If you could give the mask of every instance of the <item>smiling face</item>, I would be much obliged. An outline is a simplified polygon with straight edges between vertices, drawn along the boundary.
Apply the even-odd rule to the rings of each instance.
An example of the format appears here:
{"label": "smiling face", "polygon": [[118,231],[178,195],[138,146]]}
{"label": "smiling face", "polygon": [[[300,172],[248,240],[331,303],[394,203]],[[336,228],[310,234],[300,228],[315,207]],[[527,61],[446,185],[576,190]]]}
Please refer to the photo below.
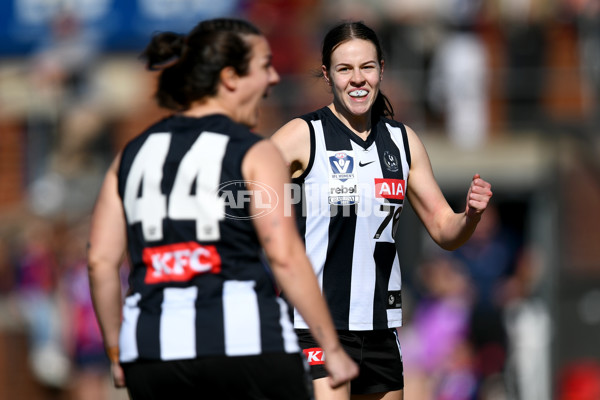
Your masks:
{"label": "smiling face", "polygon": [[278,74],[271,63],[271,51],[268,42],[264,36],[254,35],[247,35],[246,40],[251,46],[251,58],[247,74],[239,77],[239,104],[235,112],[234,120],[249,127],[253,127],[257,125],[258,119],[260,100],[268,95],[269,88],[278,83],[280,79]]}
{"label": "smiling face", "polygon": [[383,67],[383,61],[378,60],[376,48],[371,41],[360,39],[352,39],[340,44],[331,54],[330,68],[322,67],[325,78],[332,87],[335,111],[347,120],[364,119],[370,121],[370,112],[379,91]]}

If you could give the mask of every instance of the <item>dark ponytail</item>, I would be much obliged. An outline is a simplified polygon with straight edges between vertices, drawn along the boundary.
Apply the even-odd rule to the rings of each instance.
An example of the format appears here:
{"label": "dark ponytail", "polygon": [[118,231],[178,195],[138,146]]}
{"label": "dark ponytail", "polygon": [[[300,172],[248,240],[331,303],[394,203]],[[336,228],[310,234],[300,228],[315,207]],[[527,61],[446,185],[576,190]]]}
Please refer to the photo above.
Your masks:
{"label": "dark ponytail", "polygon": [[392,106],[388,98],[380,90],[378,94],[372,107],[372,114],[377,116],[381,116],[393,119],[394,115],[394,111]]}
{"label": "dark ponytail", "polygon": [[216,94],[220,77],[221,70],[226,67],[233,67],[240,76],[247,74],[251,57],[251,47],[244,38],[245,35],[262,35],[255,26],[244,20],[221,18],[201,22],[187,35],[166,32],[155,35],[140,57],[146,59],[146,67],[151,70],[161,70],[158,80],[158,88],[155,96],[160,106],[177,111],[184,111],[190,108],[193,102]]}
{"label": "dark ponytail", "polygon": [[184,45],[184,36],[181,34],[170,32],[164,32],[162,33],[158,33],[153,36],[150,42],[141,55],[141,58],[146,59],[146,67],[150,70],[158,70],[168,62],[180,57],[182,56]]}

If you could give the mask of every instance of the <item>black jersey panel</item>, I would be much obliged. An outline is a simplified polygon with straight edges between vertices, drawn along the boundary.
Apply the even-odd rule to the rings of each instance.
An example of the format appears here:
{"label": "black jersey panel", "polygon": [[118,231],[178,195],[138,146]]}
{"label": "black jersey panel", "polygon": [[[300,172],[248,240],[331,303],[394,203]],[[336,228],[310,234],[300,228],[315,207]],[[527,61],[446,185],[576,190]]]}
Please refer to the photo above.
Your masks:
{"label": "black jersey panel", "polygon": [[347,323],[350,306],[350,291],[352,279],[352,270],[351,266],[353,262],[354,232],[356,228],[356,208],[352,205],[347,206],[331,206],[332,213],[331,220],[329,227],[329,243],[327,251],[327,258],[324,265],[323,274],[323,292],[327,302],[336,306],[331,309],[333,319],[337,329],[348,329],[347,326],[343,328],[340,324]]}
{"label": "black jersey panel", "polygon": [[141,312],[138,321],[136,336],[137,334],[138,351],[143,359],[160,359],[160,308],[163,298],[162,292],[158,291],[154,291],[152,297],[144,299],[140,304],[140,309],[148,312]]}
{"label": "black jersey panel", "polygon": [[[377,137],[377,147],[378,155],[382,168],[382,174],[384,179],[397,179],[404,176],[401,153],[389,134],[386,135],[380,134]],[[385,120],[381,120],[375,127],[376,131],[387,130],[385,124]],[[387,201],[396,204],[403,204],[403,199],[394,199],[388,198]]]}
{"label": "black jersey panel", "polygon": [[387,313],[386,311],[388,304],[387,292],[394,259],[396,255],[396,248],[394,243],[384,242],[377,242],[375,245],[374,257],[377,267],[375,271],[376,275],[376,282],[375,280],[376,289],[374,294],[373,311],[373,322],[374,326],[380,326],[387,323]]}
{"label": "black jersey panel", "polygon": [[196,283],[198,287],[198,296],[196,300],[196,309],[198,310],[195,321],[196,331],[196,346],[198,354],[217,355],[225,353],[224,331],[223,305],[221,301],[223,284],[221,277],[210,275],[207,275],[196,278]]}

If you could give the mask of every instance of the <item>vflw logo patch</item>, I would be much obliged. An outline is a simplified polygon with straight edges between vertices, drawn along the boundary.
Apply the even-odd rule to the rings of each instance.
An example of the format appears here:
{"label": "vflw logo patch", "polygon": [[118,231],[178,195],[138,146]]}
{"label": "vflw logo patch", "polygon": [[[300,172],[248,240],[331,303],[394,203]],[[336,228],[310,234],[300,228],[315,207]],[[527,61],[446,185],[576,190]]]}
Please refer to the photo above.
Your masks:
{"label": "vflw logo patch", "polygon": [[328,151],[330,167],[331,167],[331,178],[344,182],[349,179],[354,179],[354,159],[352,151],[340,151],[336,152]]}

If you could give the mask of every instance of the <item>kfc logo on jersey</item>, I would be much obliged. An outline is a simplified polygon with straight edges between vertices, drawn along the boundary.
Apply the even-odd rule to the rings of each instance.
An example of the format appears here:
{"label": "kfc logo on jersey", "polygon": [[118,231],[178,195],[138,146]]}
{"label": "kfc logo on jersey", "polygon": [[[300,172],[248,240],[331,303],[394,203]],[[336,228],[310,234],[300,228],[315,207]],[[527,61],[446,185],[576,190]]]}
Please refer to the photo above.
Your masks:
{"label": "kfc logo on jersey", "polygon": [[146,270],[145,283],[150,284],[173,282],[181,282],[188,281],[198,275],[208,273],[219,273],[221,270],[221,259],[214,245],[202,246],[196,242],[186,242],[149,248],[145,248],[143,252],[143,260],[146,265]]}
{"label": "kfc logo on jersey", "polygon": [[311,348],[307,349],[303,349],[303,353],[304,353],[307,359],[308,364],[311,365],[321,365],[325,363],[325,356],[323,350],[320,348]]}
{"label": "kfc logo on jersey", "polygon": [[405,180],[395,179],[375,178],[375,196],[378,198],[392,199],[399,200],[403,200],[405,196]]}

